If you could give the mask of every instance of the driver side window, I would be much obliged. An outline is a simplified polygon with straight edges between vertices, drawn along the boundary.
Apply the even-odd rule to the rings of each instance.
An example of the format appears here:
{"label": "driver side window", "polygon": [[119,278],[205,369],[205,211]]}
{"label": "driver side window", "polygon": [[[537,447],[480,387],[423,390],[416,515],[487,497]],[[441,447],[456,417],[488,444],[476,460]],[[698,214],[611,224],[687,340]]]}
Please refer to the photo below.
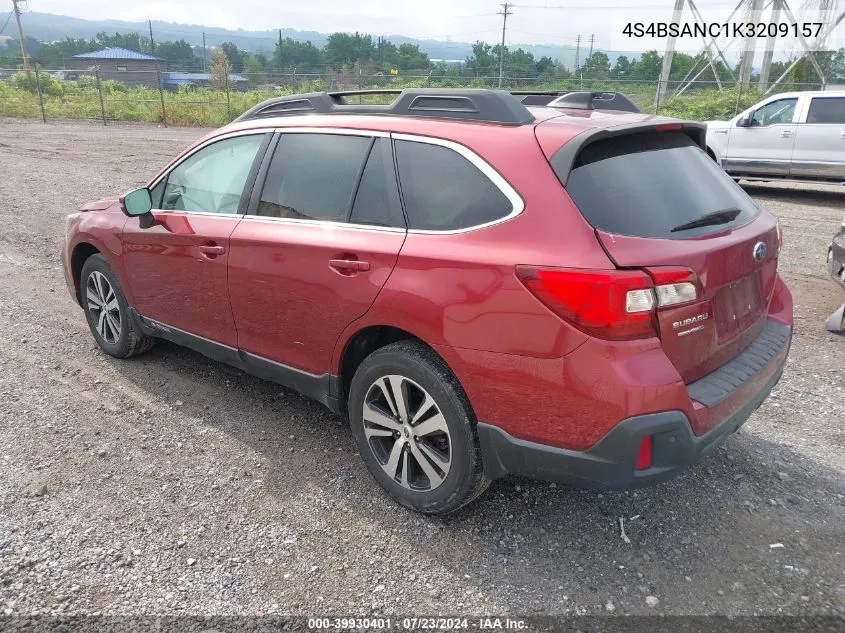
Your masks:
{"label": "driver side window", "polygon": [[153,205],[163,210],[232,214],[237,214],[246,179],[264,139],[263,133],[235,137],[222,140],[205,147],[192,155],[175,167],[162,182],[153,189]]}
{"label": "driver side window", "polygon": [[787,124],[792,123],[794,113],[797,102],[797,98],[791,98],[777,100],[767,104],[754,112],[752,122],[752,126],[765,126],[777,124]]}

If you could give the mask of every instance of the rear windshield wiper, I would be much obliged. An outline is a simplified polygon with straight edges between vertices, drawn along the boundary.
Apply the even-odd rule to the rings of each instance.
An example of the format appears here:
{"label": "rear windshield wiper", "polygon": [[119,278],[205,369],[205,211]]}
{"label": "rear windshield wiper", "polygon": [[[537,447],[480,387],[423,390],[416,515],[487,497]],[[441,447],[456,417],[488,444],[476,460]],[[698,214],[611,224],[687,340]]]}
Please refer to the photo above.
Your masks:
{"label": "rear windshield wiper", "polygon": [[672,228],[670,232],[678,232],[702,227],[729,223],[735,219],[742,211],[737,208],[727,208],[709,213],[696,219]]}

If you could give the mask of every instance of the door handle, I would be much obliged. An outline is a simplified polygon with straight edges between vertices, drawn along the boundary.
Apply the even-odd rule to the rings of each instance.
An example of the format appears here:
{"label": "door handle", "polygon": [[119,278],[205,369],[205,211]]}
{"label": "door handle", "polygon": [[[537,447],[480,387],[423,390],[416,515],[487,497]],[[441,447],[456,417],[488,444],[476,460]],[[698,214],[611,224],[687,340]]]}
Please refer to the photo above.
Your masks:
{"label": "door handle", "polygon": [[792,131],[790,130],[784,130],[781,132],[781,136],[784,138],[791,138],[792,136]]}
{"label": "door handle", "polygon": [[840,132],[840,139],[841,139],[845,140],[845,130],[841,131]]}
{"label": "door handle", "polygon": [[206,244],[198,246],[198,250],[202,253],[210,258],[216,257],[225,253],[225,248],[222,246],[214,244]]}
{"label": "door handle", "polygon": [[370,266],[369,262],[349,259],[333,259],[329,261],[329,266],[342,274],[348,275],[360,271],[366,271],[370,270]]}

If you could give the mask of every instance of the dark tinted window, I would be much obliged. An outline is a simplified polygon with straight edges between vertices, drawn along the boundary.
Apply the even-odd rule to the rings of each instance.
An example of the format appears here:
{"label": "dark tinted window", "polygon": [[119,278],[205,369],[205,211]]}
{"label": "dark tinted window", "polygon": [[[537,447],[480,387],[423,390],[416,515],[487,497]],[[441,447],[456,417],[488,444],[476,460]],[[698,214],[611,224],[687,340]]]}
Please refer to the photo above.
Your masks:
{"label": "dark tinted window", "polygon": [[839,98],[821,97],[819,98],[812,98],[807,119],[807,123],[827,123],[840,124],[845,123],[845,98]]}
{"label": "dark tinted window", "polygon": [[[757,213],[757,206],[738,185],[683,132],[668,132],[664,133],[643,133],[605,139],[589,145],[581,151],[568,178],[558,170],[565,169],[564,161],[557,165],[554,156],[551,162],[571,197],[587,220],[595,227],[608,232],[642,237],[685,238],[709,234],[744,223]],[[732,210],[739,210],[734,219],[725,223],[675,231],[673,229],[718,211],[726,211],[733,216]]]}
{"label": "dark tinted window", "polygon": [[377,139],[372,149],[362,176],[353,207],[350,222],[369,225],[404,227],[399,200],[392,154],[389,139]]}
{"label": "dark tinted window", "polygon": [[448,148],[424,143],[408,141],[396,141],[396,150],[401,189],[410,229],[451,230],[472,227],[506,217],[513,211],[513,205],[498,187],[474,165],[458,153]]}
{"label": "dark tinted window", "polygon": [[326,134],[301,134],[291,133],[282,135],[276,148],[266,178],[257,212],[258,215],[283,218],[345,221],[359,174],[372,138],[358,136]]}

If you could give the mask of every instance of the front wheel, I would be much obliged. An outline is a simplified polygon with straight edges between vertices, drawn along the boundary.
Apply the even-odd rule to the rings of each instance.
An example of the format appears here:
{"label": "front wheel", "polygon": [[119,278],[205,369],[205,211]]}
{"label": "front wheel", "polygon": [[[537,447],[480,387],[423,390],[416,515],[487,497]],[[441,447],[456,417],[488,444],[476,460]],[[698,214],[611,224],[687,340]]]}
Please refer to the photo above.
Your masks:
{"label": "front wheel", "polygon": [[431,349],[416,341],[402,341],[379,349],[364,360],[353,377],[348,402],[350,423],[359,451],[372,475],[399,503],[423,513],[436,514],[451,512],[470,502],[486,488],[489,482],[483,475],[481,456],[474,417],[466,397],[448,367]]}
{"label": "front wheel", "polygon": [[99,347],[109,355],[119,358],[127,358],[146,352],[152,347],[153,339],[140,332],[130,318],[128,304],[118,281],[112,270],[102,255],[94,254],[85,261],[80,276],[80,297],[89,327]]}

